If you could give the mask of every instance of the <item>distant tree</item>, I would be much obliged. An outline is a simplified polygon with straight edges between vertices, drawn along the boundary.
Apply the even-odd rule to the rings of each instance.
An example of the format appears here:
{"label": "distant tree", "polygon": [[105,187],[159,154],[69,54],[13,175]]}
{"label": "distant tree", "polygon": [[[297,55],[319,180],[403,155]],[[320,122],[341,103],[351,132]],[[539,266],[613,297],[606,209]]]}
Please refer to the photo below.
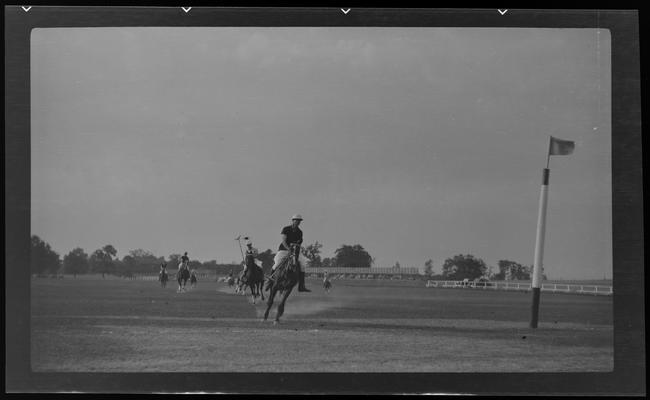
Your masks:
{"label": "distant tree", "polygon": [[112,258],[116,256],[117,252],[113,246],[109,244],[100,249],[96,250],[89,258],[90,271],[97,273],[101,273],[103,277],[105,273],[111,274],[115,272],[115,266]]}
{"label": "distant tree", "polygon": [[492,266],[488,266],[487,269],[487,273],[486,271],[485,277],[491,280],[495,280],[494,279],[495,274]]}
{"label": "distant tree", "polygon": [[530,280],[531,276],[532,268],[527,266],[522,265],[514,261],[506,260],[499,260],[498,264],[499,272],[494,275],[493,278],[495,280]]}
{"label": "distant tree", "polygon": [[366,250],[361,245],[357,244],[352,246],[348,245],[343,245],[335,251],[334,264],[336,267],[359,268],[370,268],[372,263],[372,258]]}
{"label": "distant tree", "polygon": [[175,268],[180,264],[181,256],[180,254],[170,254],[168,258],[169,261],[168,262],[169,266]]}
{"label": "distant tree", "polygon": [[136,271],[137,265],[136,259],[130,255],[125,255],[119,264],[119,270],[117,271],[119,275],[124,276],[130,276]]}
{"label": "distant tree", "polygon": [[330,258],[324,258],[321,263],[321,267],[324,268],[331,268],[332,266],[332,259]]}
{"label": "distant tree", "polygon": [[430,259],[425,262],[424,274],[428,276],[434,275],[433,274],[433,260]]}
{"label": "distant tree", "polygon": [[268,273],[272,267],[274,263],[274,260],[275,254],[271,249],[267,249],[266,251],[258,253],[258,255],[257,259],[261,261],[262,265],[262,268],[265,273]]}
{"label": "distant tree", "polygon": [[112,245],[108,244],[109,245],[105,245],[102,249],[104,252],[105,253],[111,257],[111,259],[117,255],[117,250]]}
{"label": "distant tree", "polygon": [[461,255],[457,255],[450,259],[446,259],[442,267],[442,274],[445,279],[454,280],[459,280],[466,279],[473,280],[484,276],[487,271],[487,267],[484,261],[476,258],[472,255]]}
{"label": "distant tree", "polygon": [[157,257],[150,252],[146,250],[140,249],[137,249],[129,251],[128,255],[132,261],[129,261],[130,265],[129,271],[134,272],[146,272],[157,271],[160,264],[164,261],[164,257]]}
{"label": "distant tree", "polygon": [[310,266],[316,268],[321,267],[322,263],[320,255],[321,249],[324,246],[317,241],[314,243],[306,246],[301,249],[302,254],[308,259],[310,260]]}
{"label": "distant tree", "polygon": [[64,256],[63,263],[63,269],[64,273],[73,274],[76,279],[76,274],[84,274],[88,271],[89,267],[88,255],[80,248],[75,248],[68,254]]}
{"label": "distant tree", "polygon": [[45,273],[56,273],[61,267],[61,262],[59,254],[52,250],[49,244],[45,242],[35,235],[32,234],[30,244],[30,269],[32,273],[40,274]]}

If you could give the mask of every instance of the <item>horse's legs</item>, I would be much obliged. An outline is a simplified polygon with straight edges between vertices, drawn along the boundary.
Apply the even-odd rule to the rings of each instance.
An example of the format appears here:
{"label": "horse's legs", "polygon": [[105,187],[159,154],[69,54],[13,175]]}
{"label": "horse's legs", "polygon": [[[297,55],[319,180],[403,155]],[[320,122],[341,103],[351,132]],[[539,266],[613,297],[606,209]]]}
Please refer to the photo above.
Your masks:
{"label": "horse's legs", "polygon": [[251,284],[250,286],[251,292],[251,296],[253,304],[256,304],[256,297],[255,284]]}
{"label": "horse's legs", "polygon": [[264,316],[264,321],[266,321],[268,317],[269,312],[273,304],[274,298],[276,294],[277,291],[278,290],[273,287],[272,287],[269,295],[267,303],[267,307]]}
{"label": "horse's legs", "polygon": [[261,297],[262,301],[266,300],[264,298],[263,290],[264,280],[260,281],[262,282],[258,282],[258,291]]}
{"label": "horse's legs", "polygon": [[293,288],[293,287],[288,288],[283,294],[282,298],[278,306],[278,309],[276,315],[275,322],[279,322],[279,318],[283,315],[284,310],[284,306],[287,299]]}

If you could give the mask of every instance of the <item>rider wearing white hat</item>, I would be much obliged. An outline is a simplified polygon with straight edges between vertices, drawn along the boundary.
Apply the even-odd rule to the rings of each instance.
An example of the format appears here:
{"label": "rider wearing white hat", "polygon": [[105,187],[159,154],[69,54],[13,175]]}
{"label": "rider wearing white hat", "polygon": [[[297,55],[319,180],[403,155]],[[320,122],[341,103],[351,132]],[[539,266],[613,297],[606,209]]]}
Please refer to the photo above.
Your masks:
{"label": "rider wearing white hat", "polygon": [[[299,213],[292,216],[292,224],[283,228],[281,232],[282,241],[275,256],[272,271],[276,269],[289,254],[290,246],[293,244],[301,245],[303,241],[303,232],[298,227],[303,219]],[[300,266],[298,292],[312,292],[305,287],[305,267],[310,261],[302,255],[299,250],[301,246],[297,246],[297,259]]]}
{"label": "rider wearing white hat", "polygon": [[255,261],[255,257],[256,259],[258,255],[258,250],[252,246],[252,243],[248,237],[245,237],[246,243],[245,259],[243,272],[242,275],[245,274],[249,265],[254,266],[256,265]]}

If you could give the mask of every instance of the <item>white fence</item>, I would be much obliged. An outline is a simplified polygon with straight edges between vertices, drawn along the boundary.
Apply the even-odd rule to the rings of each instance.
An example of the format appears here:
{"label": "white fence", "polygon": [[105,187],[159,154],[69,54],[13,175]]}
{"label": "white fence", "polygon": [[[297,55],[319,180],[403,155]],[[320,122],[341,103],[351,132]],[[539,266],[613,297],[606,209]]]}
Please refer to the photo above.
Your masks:
{"label": "white fence", "polygon": [[[137,274],[133,274],[130,276],[124,277],[124,279],[134,280],[153,281],[159,281],[159,274]],[[214,274],[206,273],[196,273],[197,280],[215,280],[217,275],[213,273]],[[176,280],[176,271],[168,271],[168,280]]]}
{"label": "white fence", "polygon": [[[485,290],[500,290],[527,291],[531,291],[531,283],[526,283],[502,281],[481,282],[449,281],[442,281],[428,280],[425,287],[442,288],[465,288]],[[588,294],[597,295],[613,295],[613,286],[607,286],[570,284],[546,283],[542,284],[541,291],[545,292],[560,293]]]}
{"label": "white fence", "polygon": [[392,268],[364,268],[342,267],[332,267],[328,268],[322,267],[317,268],[313,267],[305,267],[305,273],[310,274],[322,274],[325,270],[330,274],[363,275],[419,275],[420,273],[418,268],[408,267],[398,268],[400,269]]}

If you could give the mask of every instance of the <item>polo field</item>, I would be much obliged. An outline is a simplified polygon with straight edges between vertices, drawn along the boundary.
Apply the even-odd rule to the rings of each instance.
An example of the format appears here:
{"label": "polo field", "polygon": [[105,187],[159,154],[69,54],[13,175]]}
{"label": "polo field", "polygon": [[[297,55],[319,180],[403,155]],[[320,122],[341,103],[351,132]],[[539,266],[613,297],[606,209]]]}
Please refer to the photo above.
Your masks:
{"label": "polo field", "polygon": [[267,302],[252,303],[250,295],[240,296],[224,281],[200,281],[196,288],[178,294],[173,284],[162,288],[157,281],[94,277],[62,279],[31,279],[31,367],[34,372],[526,372],[607,372],[613,369],[613,313],[612,296],[596,296],[559,293],[542,293],[538,329],[529,329],[531,298],[529,292],[430,288],[422,281],[334,280],[330,291],[326,292],[320,279],[306,279],[311,293],[292,292],[287,301],[284,315],[280,324],[261,321]]}

